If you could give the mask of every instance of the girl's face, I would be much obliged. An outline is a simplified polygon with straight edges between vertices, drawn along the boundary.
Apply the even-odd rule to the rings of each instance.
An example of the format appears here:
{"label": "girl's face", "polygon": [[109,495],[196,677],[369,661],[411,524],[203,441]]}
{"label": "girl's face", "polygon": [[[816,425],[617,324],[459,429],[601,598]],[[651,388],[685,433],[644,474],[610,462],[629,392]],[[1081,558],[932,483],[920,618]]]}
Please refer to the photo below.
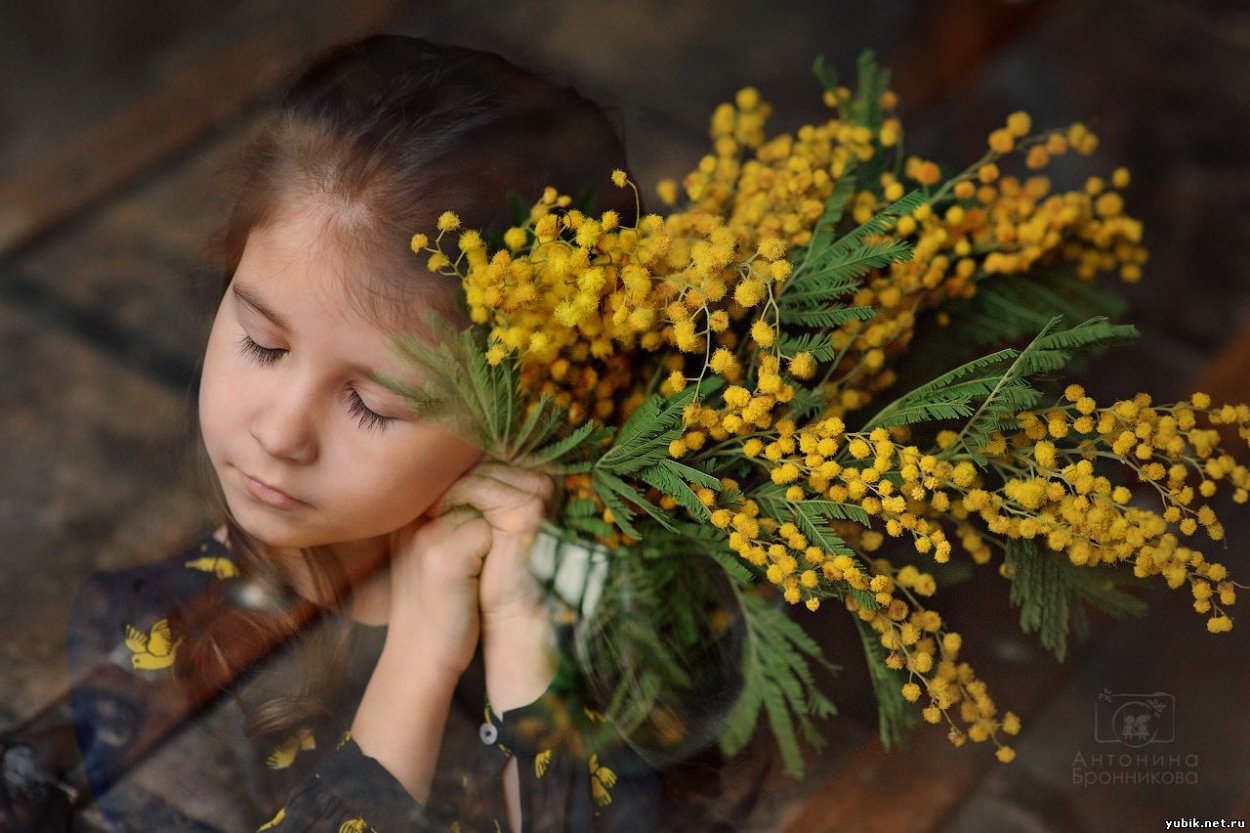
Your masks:
{"label": "girl's face", "polygon": [[273,548],[362,543],[385,536],[420,517],[451,484],[480,458],[481,452],[444,431],[415,419],[400,397],[369,379],[374,372],[417,382],[391,352],[391,335],[355,312],[340,282],[359,278],[357,268],[331,241],[321,214],[290,211],[271,226],[254,229],[216,315],[207,346],[200,389],[199,414],[204,443],[232,514],[244,529]]}

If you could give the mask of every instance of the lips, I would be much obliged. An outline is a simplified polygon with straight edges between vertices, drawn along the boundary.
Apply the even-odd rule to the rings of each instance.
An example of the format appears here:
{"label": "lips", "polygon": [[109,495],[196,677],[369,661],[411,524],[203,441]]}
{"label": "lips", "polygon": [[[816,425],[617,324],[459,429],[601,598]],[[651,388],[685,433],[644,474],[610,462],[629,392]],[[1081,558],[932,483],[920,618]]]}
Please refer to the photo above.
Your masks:
{"label": "lips", "polygon": [[284,492],[241,471],[240,470],[245,488],[258,501],[278,509],[290,510],[309,505]]}

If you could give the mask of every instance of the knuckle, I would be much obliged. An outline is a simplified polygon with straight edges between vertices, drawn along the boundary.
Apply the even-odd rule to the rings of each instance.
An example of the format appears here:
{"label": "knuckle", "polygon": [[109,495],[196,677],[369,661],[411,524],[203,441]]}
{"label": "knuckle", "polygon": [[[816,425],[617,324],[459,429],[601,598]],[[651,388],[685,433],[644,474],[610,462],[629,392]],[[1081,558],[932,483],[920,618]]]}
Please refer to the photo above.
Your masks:
{"label": "knuckle", "polygon": [[525,494],[512,506],[512,514],[521,518],[529,518],[542,513],[544,504],[541,499],[533,495]]}

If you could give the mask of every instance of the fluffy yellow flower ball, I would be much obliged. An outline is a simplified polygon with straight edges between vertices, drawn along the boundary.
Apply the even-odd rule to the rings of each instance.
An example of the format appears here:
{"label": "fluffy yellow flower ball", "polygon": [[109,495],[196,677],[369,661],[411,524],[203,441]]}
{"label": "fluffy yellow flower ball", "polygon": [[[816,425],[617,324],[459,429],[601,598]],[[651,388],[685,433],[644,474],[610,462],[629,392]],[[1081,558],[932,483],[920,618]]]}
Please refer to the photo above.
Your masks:
{"label": "fluffy yellow flower ball", "polygon": [[753,324],[750,331],[752,339],[758,344],[763,347],[767,347],[773,344],[776,336],[774,330],[768,323],[761,320],[756,320]]}
{"label": "fluffy yellow flower ball", "polygon": [[991,133],[988,141],[991,149],[995,152],[1001,154],[1006,154],[1011,152],[1014,147],[1014,136],[1008,129],[997,129]]}
{"label": "fluffy yellow flower ball", "polygon": [[762,301],[766,294],[766,288],[763,282],[755,278],[750,278],[738,284],[734,291],[734,300],[743,307],[751,307]]}
{"label": "fluffy yellow flower ball", "polygon": [[1007,130],[1016,137],[1022,137],[1027,136],[1032,128],[1032,120],[1028,113],[1021,111],[1016,111],[1009,115],[1007,121]]}
{"label": "fluffy yellow flower ball", "polygon": [[817,366],[814,358],[810,352],[804,351],[797,354],[791,358],[788,367],[790,374],[799,379],[810,379],[815,373]]}

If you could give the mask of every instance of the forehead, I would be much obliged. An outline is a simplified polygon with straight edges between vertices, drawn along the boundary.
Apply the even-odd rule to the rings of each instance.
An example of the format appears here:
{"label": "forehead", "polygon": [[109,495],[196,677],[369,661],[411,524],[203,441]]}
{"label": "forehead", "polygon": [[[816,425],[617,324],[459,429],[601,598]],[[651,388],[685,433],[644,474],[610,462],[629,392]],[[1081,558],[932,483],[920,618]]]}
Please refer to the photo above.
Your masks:
{"label": "forehead", "polygon": [[354,315],[356,323],[365,322],[378,331],[392,335],[402,332],[430,337],[426,314],[432,309],[457,324],[468,325],[467,317],[458,300],[458,282],[453,278],[426,272],[409,249],[407,236],[397,242],[388,238],[385,227],[373,224],[360,206],[325,204],[314,199],[289,199],[272,221],[251,231],[243,254],[246,259],[249,248],[268,274],[287,275],[294,273],[309,278],[307,292],[321,293],[332,309]]}
{"label": "forehead", "polygon": [[350,364],[366,364],[377,369],[390,354],[393,336],[408,328],[376,312],[404,305],[383,297],[371,298],[379,281],[371,277],[367,268],[321,224],[313,221],[284,219],[252,231],[227,294],[249,314],[282,331],[310,354]]}

